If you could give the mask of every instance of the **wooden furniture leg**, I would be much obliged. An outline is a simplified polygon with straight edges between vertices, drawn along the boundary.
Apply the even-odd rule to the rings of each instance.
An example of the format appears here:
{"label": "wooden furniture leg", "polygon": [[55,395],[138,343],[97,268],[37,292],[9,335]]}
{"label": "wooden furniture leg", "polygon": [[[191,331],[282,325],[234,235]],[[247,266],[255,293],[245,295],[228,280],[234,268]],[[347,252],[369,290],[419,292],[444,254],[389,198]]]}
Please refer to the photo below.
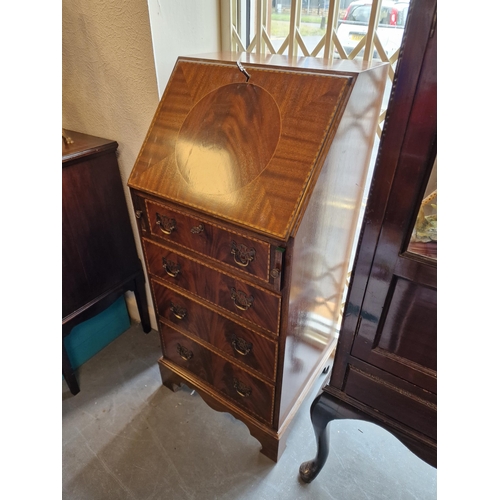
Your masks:
{"label": "wooden furniture leg", "polygon": [[62,362],[63,374],[73,395],[77,394],[80,390],[64,345],[64,338],[70,334],[72,329],[77,325],[99,314],[112,304],[127,291],[132,290],[136,298],[139,314],[143,330],[146,334],[151,331],[151,326],[147,303],[144,276],[142,271],[131,280],[119,285],[116,289],[107,292],[102,295],[76,313],[63,319],[62,332],[62,339],[63,347]]}
{"label": "wooden furniture leg", "polygon": [[144,333],[149,333],[151,330],[151,324],[148,309],[144,275],[142,273],[134,278],[133,290],[136,300],[139,314],[142,326]]}
{"label": "wooden furniture leg", "polygon": [[329,454],[329,438],[328,423],[336,417],[331,411],[330,407],[326,405],[322,394],[317,396],[312,405],[310,412],[317,443],[317,453],[314,459],[302,463],[299,470],[300,476],[304,482],[308,483],[315,479],[325,464]]}
{"label": "wooden furniture leg", "polygon": [[314,459],[302,463],[299,469],[300,478],[308,484],[315,479],[325,464],[329,454],[329,436],[328,423],[335,419],[357,419],[376,424],[391,433],[398,439],[413,453],[431,466],[436,467],[436,445],[429,439],[423,442],[417,438],[414,432],[388,419],[382,421],[377,414],[369,414],[360,408],[353,407],[351,402],[342,400],[324,391],[316,397],[311,406],[311,418],[317,442],[317,453]]}
{"label": "wooden furniture leg", "polygon": [[75,374],[73,370],[66,350],[64,344],[64,336],[62,339],[62,372],[71,393],[74,395],[79,394],[80,390]]}

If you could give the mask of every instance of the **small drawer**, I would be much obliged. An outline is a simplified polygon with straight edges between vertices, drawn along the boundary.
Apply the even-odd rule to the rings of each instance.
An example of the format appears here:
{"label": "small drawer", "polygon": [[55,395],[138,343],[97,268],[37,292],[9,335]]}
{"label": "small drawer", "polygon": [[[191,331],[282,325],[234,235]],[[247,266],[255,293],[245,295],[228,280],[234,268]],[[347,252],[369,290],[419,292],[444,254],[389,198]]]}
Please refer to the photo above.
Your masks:
{"label": "small drawer", "polygon": [[281,296],[264,289],[250,284],[193,259],[171,250],[146,239],[142,239],[149,273],[182,288],[207,301],[223,308],[229,312],[257,325],[272,333],[279,334],[279,324],[281,300]]}
{"label": "small drawer", "polygon": [[190,372],[213,387],[219,392],[239,406],[270,424],[272,423],[274,394],[274,386],[261,381],[245,371],[220,357],[216,354],[178,332],[168,327],[160,322],[160,333],[164,357],[178,366]]}
{"label": "small drawer", "polygon": [[250,367],[272,380],[276,378],[277,348],[277,342],[249,330],[233,322],[201,304],[182,295],[151,279],[151,285],[158,313],[163,318],[176,325],[178,329],[197,336],[228,355]]}
{"label": "small drawer", "polygon": [[148,222],[151,233],[167,241],[172,242],[201,254],[230,265],[241,271],[251,274],[265,281],[269,281],[270,255],[271,249],[269,243],[247,237],[214,224],[202,219],[196,218],[152,201],[146,199]]}

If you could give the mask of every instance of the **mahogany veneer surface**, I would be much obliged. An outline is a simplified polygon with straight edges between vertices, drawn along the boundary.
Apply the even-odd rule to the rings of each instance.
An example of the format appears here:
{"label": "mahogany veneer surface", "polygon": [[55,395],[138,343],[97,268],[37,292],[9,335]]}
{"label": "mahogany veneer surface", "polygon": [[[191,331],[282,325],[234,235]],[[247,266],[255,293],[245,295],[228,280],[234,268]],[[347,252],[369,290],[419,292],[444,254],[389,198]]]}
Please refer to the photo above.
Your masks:
{"label": "mahogany veneer surface", "polygon": [[163,356],[159,362],[164,384],[173,389],[182,381],[197,389],[212,407],[229,412],[246,423],[253,435],[263,444],[262,452],[277,462],[283,450],[290,421],[334,350],[344,288],[388,65],[341,61],[326,65],[313,58],[291,59],[281,56],[263,57],[245,54],[240,59],[250,79],[237,66],[234,54],[222,54],[178,59],[129,179],[162,340]]}

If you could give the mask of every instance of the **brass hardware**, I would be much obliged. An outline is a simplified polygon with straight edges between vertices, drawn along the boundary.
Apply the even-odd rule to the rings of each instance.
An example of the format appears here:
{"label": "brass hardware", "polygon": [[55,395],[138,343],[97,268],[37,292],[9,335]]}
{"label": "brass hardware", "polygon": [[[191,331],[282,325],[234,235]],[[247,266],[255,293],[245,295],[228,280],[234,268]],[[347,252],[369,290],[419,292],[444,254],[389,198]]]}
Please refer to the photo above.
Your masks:
{"label": "brass hardware", "polygon": [[246,83],[248,82],[251,76],[250,75],[241,64],[238,60],[236,63],[238,67],[238,68],[246,77]]}
{"label": "brass hardware", "polygon": [[188,311],[184,308],[175,304],[171,301],[170,303],[171,305],[170,309],[176,318],[180,320],[184,319]]}
{"label": "brass hardware", "polygon": [[163,257],[162,259],[163,261],[163,267],[168,275],[175,278],[179,274],[181,270],[180,265],[174,262]]}
{"label": "brass hardware", "polygon": [[233,334],[231,338],[231,343],[235,351],[239,354],[244,356],[249,354],[251,352],[253,345],[252,343],[248,342],[242,338],[238,337],[234,334]]}
{"label": "brass hardware", "polygon": [[282,272],[278,269],[273,269],[270,274],[271,274],[271,277],[275,279],[279,277],[281,273]]}
{"label": "brass hardware", "polygon": [[234,302],[237,308],[244,311],[248,310],[252,306],[254,299],[253,295],[248,296],[243,292],[232,287],[231,288],[231,298]]}
{"label": "brass hardware", "polygon": [[138,220],[139,219],[141,218],[143,213],[142,210],[136,210],[135,212],[135,216]]}
{"label": "brass hardware", "polygon": [[176,349],[181,358],[187,361],[188,360],[190,360],[193,356],[193,352],[188,349],[180,344],[178,342],[177,345]]}
{"label": "brass hardware", "polygon": [[156,224],[160,226],[160,230],[164,233],[170,235],[172,232],[176,227],[176,220],[160,214],[156,212]]}
{"label": "brass hardware", "polygon": [[236,390],[237,393],[242,397],[248,397],[250,396],[252,392],[251,388],[246,386],[236,378],[233,378],[233,386]]}
{"label": "brass hardware", "polygon": [[234,257],[234,261],[240,266],[244,267],[248,266],[248,264],[254,260],[256,253],[255,249],[253,248],[248,249],[245,245],[242,244],[238,245],[235,241],[231,241],[231,253]]}
{"label": "brass hardware", "polygon": [[200,223],[199,225],[192,228],[191,229],[191,233],[195,234],[199,234],[204,231],[204,225]]}
{"label": "brass hardware", "polygon": [[64,129],[62,129],[62,137],[66,146],[67,146],[74,143],[73,139],[66,133]]}

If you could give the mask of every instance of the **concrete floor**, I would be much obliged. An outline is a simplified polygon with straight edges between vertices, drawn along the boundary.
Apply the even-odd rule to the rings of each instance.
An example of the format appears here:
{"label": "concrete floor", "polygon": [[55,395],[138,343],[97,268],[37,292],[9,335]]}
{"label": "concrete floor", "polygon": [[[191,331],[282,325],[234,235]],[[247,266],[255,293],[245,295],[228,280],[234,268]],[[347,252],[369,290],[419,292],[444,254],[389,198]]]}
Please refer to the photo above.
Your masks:
{"label": "concrete floor", "polygon": [[436,470],[423,462],[406,449],[395,437],[375,425],[360,421],[339,421],[330,423],[330,456],[320,475],[309,485],[299,480],[298,470],[301,463],[314,457],[316,450],[314,435],[309,416],[309,408],[326,375],[322,375],[293,422],[286,450],[277,465],[261,454],[259,442],[251,436],[245,425],[228,414],[216,412],[206,405],[199,395],[185,387],[175,393],[162,386],[157,361],[161,354],[158,334],[154,330],[146,336],[138,324],[133,326],[80,368],[77,373],[81,389],[78,395],[72,397],[63,379],[62,386],[62,463],[62,498],[69,500],[178,500],[247,499],[266,500],[325,499],[346,500],[409,499],[428,500],[436,498]]}

